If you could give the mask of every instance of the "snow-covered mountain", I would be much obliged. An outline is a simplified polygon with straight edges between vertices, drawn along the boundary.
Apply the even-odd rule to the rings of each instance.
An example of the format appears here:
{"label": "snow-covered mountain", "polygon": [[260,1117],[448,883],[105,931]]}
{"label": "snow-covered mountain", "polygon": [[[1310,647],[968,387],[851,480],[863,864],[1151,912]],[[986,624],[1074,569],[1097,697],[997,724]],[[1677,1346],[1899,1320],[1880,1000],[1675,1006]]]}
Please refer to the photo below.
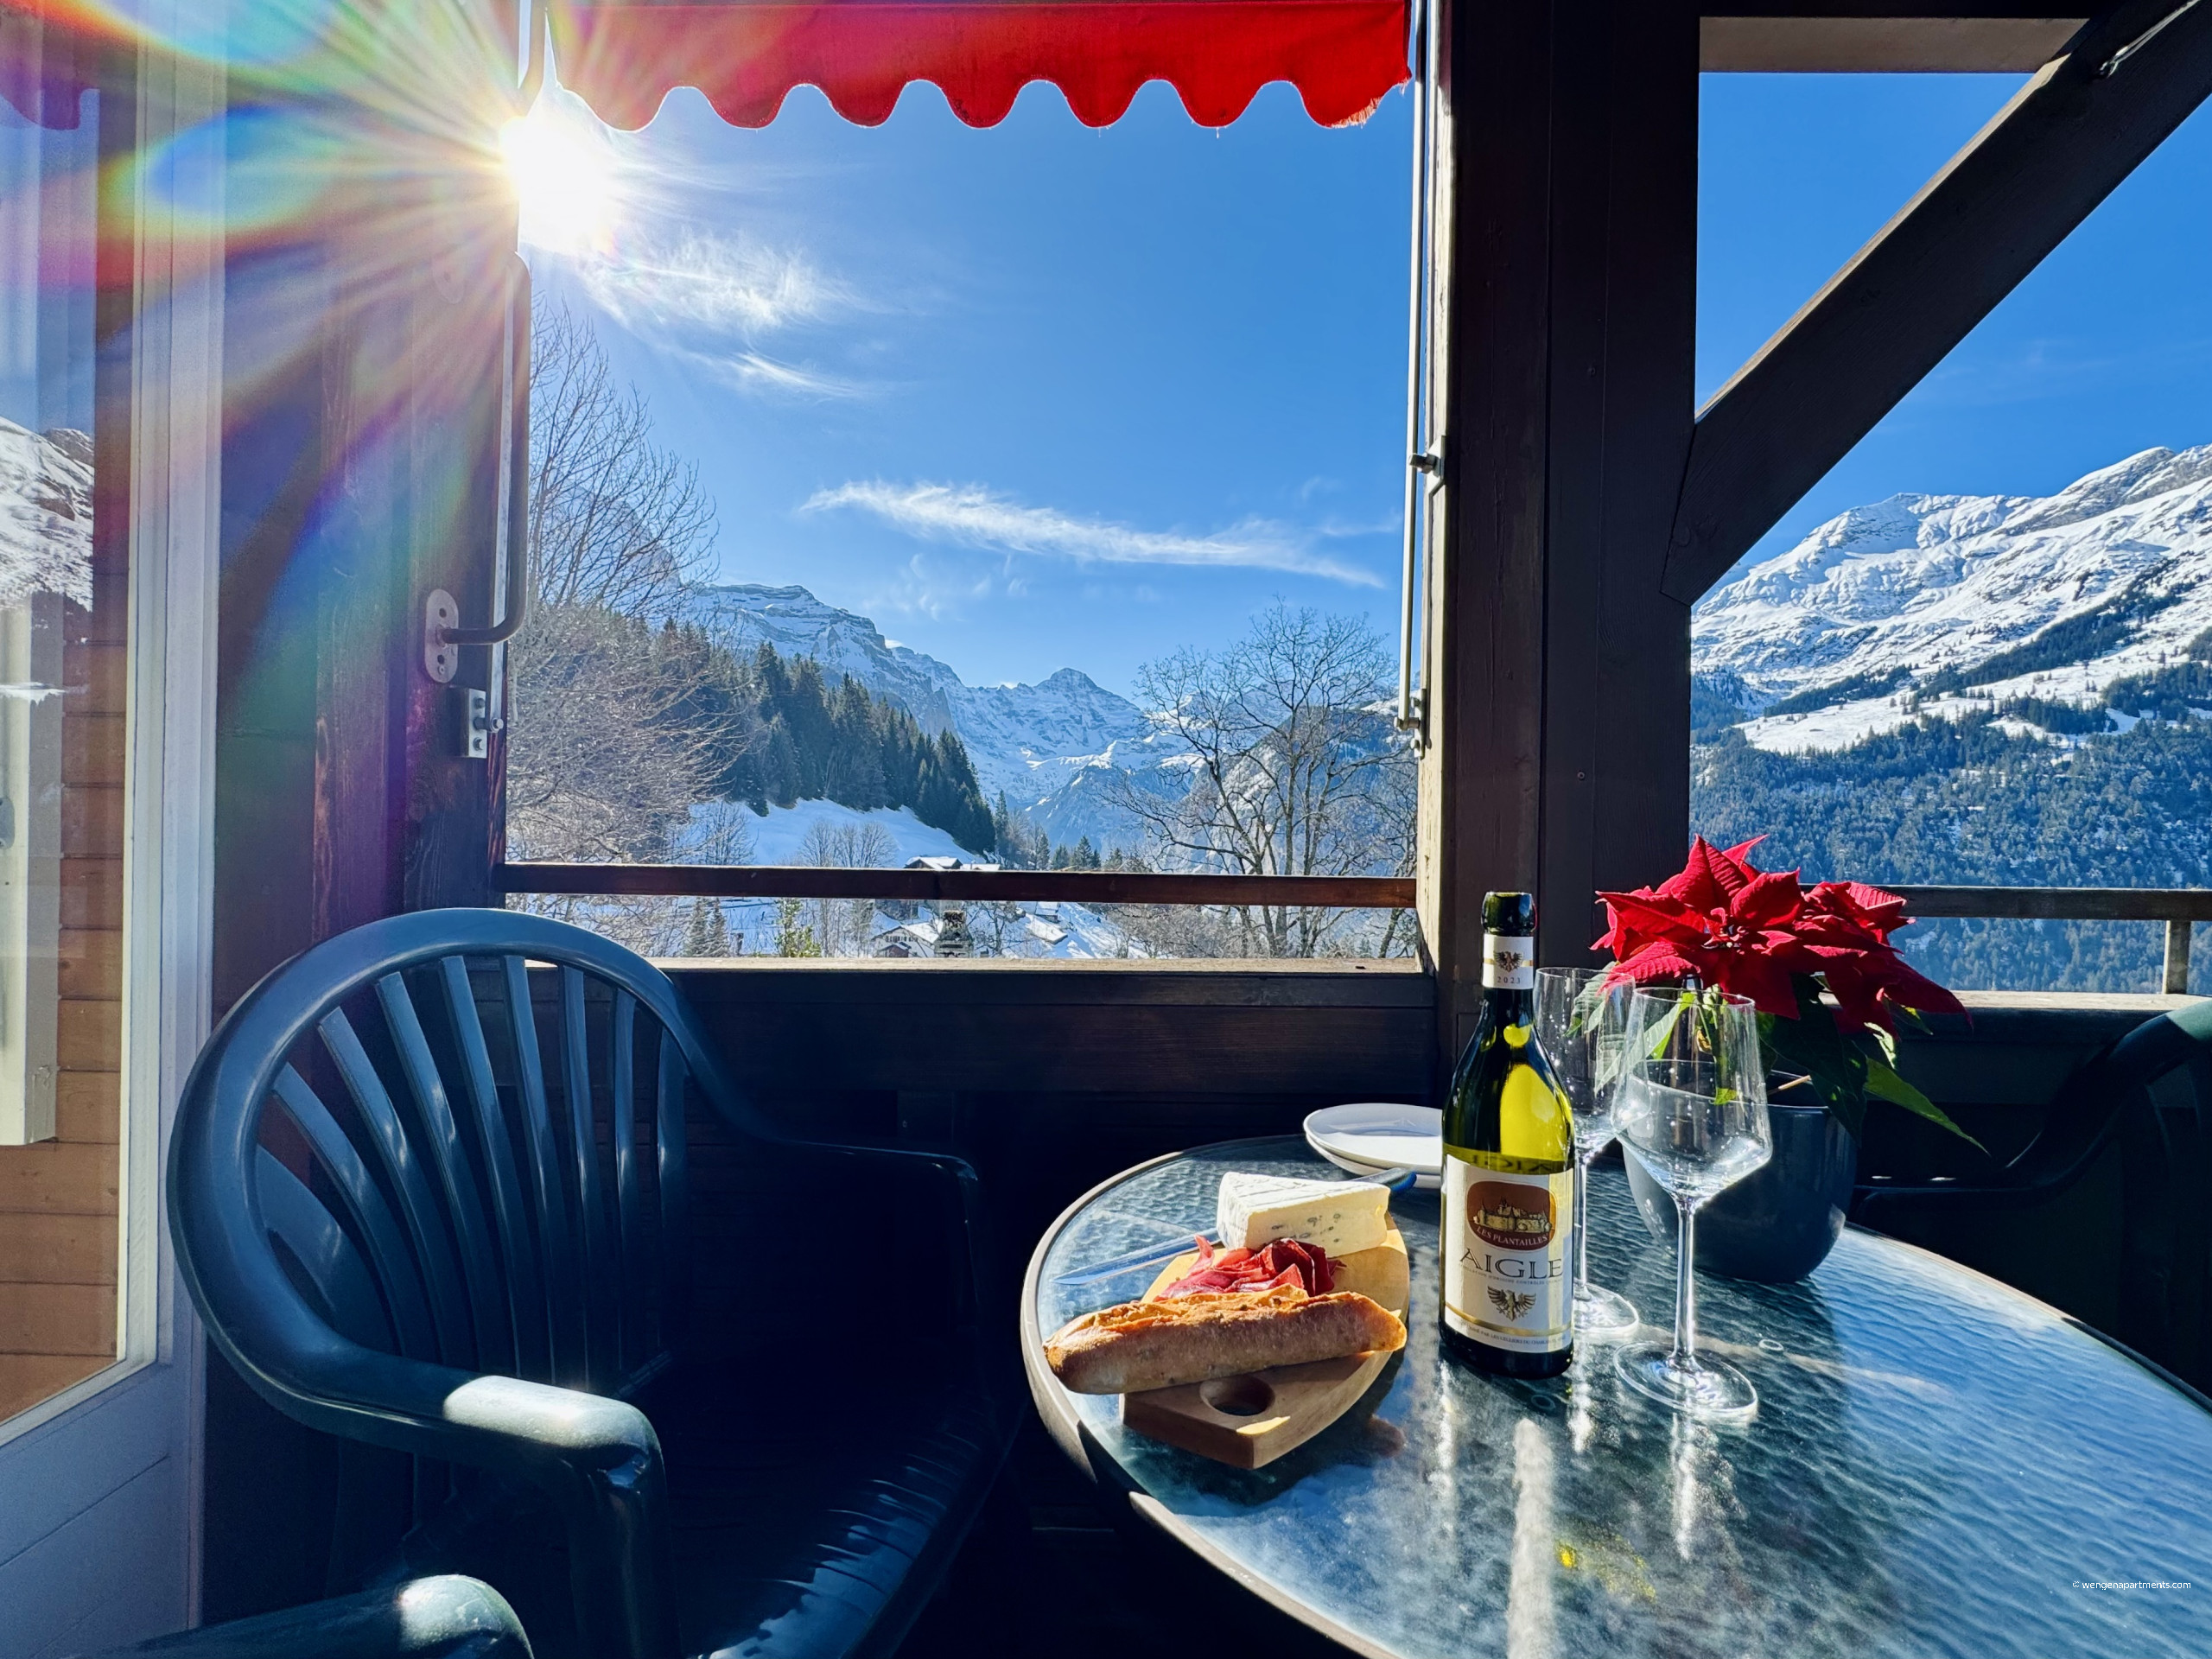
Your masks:
{"label": "snow-covered mountain", "polygon": [[1916,718],[2024,698],[2093,708],[2114,681],[2177,662],[2212,620],[2212,444],[2180,452],[2155,448],[2100,471],[2047,498],[1902,495],[1837,516],[1787,552],[1741,569],[1697,605],[1694,620],[1694,668],[1707,695],[1740,705],[1751,741],[1777,751],[1833,750]]}
{"label": "snow-covered mountain", "polygon": [[41,435],[0,418],[0,607],[16,605],[34,591],[60,594],[83,607],[92,603],[92,448],[86,434],[58,428]]}
{"label": "snow-covered mountain", "polygon": [[876,694],[893,696],[931,732],[957,731],[968,749],[987,799],[995,803],[1002,790],[1011,808],[1043,829],[1059,844],[1087,835],[1101,847],[1133,840],[1131,830],[1105,799],[1107,775],[1118,772],[1155,774],[1164,758],[1143,711],[1073,668],[1061,668],[1039,683],[970,686],[941,660],[891,641],[866,617],[825,604],[804,587],[733,584],[697,589],[688,607],[689,616],[738,651],[749,652],[765,640],[782,654],[813,657],[830,678],[847,673]]}

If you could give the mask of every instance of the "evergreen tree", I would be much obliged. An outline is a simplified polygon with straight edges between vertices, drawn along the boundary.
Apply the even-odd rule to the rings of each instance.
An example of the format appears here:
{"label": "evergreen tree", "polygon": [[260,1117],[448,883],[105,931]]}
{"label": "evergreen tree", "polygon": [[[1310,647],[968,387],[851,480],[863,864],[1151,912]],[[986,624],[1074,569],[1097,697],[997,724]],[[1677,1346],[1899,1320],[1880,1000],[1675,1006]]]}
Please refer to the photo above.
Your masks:
{"label": "evergreen tree", "polygon": [[803,794],[802,770],[796,744],[788,725],[779,714],[769,721],[760,766],[765,801],[785,809],[794,805]]}
{"label": "evergreen tree", "polygon": [[887,787],[883,762],[885,727],[865,690],[849,676],[842,679],[831,709],[831,746],[824,763],[823,793],[829,798],[861,811],[897,804]]}
{"label": "evergreen tree", "polygon": [[819,666],[811,658],[798,658],[792,662],[787,693],[772,703],[790,730],[798,766],[797,788],[802,798],[825,798],[830,756],[836,743],[836,727]]}
{"label": "evergreen tree", "polygon": [[820,957],[823,954],[822,944],[804,917],[805,900],[786,897],[778,901],[776,928],[776,950],[778,956],[785,957]]}
{"label": "evergreen tree", "polygon": [[692,902],[684,955],[696,958],[720,958],[730,955],[727,925],[719,900],[699,897]]}
{"label": "evergreen tree", "polygon": [[827,798],[861,810],[904,807],[977,854],[988,853],[1001,842],[1002,829],[1018,836],[1021,828],[1001,796],[996,814],[984,799],[971,762],[956,734],[932,739],[896,700],[876,697],[849,675],[830,691],[818,664],[807,657],[785,658],[765,641],[746,659],[696,627],[671,622],[649,636],[656,671],[669,689],[669,710],[655,719],[707,755],[716,797],[748,803],[758,813],[811,798]]}

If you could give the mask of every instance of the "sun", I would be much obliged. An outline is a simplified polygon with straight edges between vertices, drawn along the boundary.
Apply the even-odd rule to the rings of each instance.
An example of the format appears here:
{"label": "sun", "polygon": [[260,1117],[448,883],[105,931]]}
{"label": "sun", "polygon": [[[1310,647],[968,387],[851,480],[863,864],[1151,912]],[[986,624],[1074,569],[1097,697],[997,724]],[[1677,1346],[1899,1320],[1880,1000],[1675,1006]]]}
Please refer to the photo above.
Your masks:
{"label": "sun", "polygon": [[550,99],[541,99],[526,115],[509,122],[499,135],[503,162],[519,203],[521,238],[524,244],[562,251],[579,251],[604,243],[617,226],[620,204],[619,162],[606,130],[588,116],[572,113]]}

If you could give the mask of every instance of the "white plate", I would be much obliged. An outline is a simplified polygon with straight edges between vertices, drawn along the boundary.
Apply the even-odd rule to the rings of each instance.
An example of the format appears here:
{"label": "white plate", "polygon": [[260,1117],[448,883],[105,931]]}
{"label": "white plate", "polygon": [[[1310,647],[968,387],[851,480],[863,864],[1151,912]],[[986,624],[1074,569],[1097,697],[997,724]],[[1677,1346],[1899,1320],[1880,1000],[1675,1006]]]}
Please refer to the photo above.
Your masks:
{"label": "white plate", "polygon": [[1380,1103],[1361,1103],[1324,1109],[1309,1115],[1303,1122],[1306,1140],[1314,1149],[1334,1164],[1357,1174],[1370,1174],[1391,1168],[1410,1168],[1427,1177],[1440,1177],[1442,1162],[1441,1113],[1437,1109]]}

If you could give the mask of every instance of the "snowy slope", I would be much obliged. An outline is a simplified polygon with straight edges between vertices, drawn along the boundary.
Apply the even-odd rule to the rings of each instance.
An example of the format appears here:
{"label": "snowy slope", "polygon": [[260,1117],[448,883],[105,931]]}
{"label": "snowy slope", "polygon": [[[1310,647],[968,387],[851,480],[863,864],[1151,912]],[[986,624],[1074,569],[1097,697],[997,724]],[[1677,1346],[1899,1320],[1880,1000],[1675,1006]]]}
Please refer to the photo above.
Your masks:
{"label": "snowy slope", "polygon": [[[2179,452],[2157,448],[2089,475],[2050,498],[1901,495],[1831,519],[1789,551],[1742,570],[1700,601],[1694,616],[1694,670],[1710,684],[1728,686],[1751,715],[1787,696],[1826,706],[1746,721],[1743,728],[1752,742],[1777,750],[1834,749],[1929,713],[1957,712],[1972,705],[1929,697],[1914,711],[1905,696],[1948,671],[1979,698],[2032,696],[2090,706],[2114,678],[2158,669],[2212,623],[2212,445]],[[2025,673],[1976,672],[2000,653],[2030,645],[2050,628],[2102,615],[2109,620],[2088,658],[2047,662]]]}
{"label": "snowy slope", "polygon": [[0,418],[0,606],[16,605],[34,591],[60,594],[82,607],[91,605],[92,453],[90,440],[81,433],[59,428],[41,435]]}
{"label": "snowy slope", "polygon": [[825,604],[804,588],[737,584],[698,589],[689,607],[690,616],[739,651],[749,652],[765,640],[783,654],[812,656],[832,680],[847,673],[874,692],[896,696],[931,733],[956,730],[967,747],[988,801],[1004,792],[1012,809],[1043,827],[1057,844],[1088,835],[1101,847],[1135,838],[1103,797],[1104,775],[1115,772],[1155,772],[1163,760],[1149,722],[1136,706],[1073,669],[1063,668],[1037,684],[967,685],[949,664],[887,639],[869,619]]}
{"label": "snowy slope", "polygon": [[[805,799],[788,808],[772,806],[765,818],[741,807],[751,842],[750,863],[766,865],[800,865],[809,861],[801,851],[810,830],[818,823],[840,830],[873,824],[887,834],[896,855],[882,861],[886,867],[900,868],[913,858],[954,857],[964,863],[980,862],[986,856],[959,847],[946,832],[918,820],[909,808],[860,810],[826,799]],[[715,802],[694,810],[695,817],[724,804]]]}
{"label": "snowy slope", "polygon": [[[907,809],[858,810],[829,800],[806,799],[759,817],[742,805],[720,802],[702,804],[693,810],[693,834],[679,839],[678,857],[732,856],[732,849],[700,845],[733,813],[743,825],[749,845],[736,850],[745,862],[760,865],[805,865],[809,832],[817,826],[846,832],[873,825],[887,835],[893,849],[880,865],[896,868],[916,858],[953,858],[966,865],[988,861],[956,844],[943,830],[921,823]],[[987,955],[1033,958],[1069,959],[1126,957],[1135,949],[1121,929],[1084,906],[1039,902],[998,908],[969,907],[971,931]],[[932,906],[878,906],[865,931],[869,950],[878,951],[900,934],[915,954],[932,954],[939,924]],[[772,900],[724,900],[721,906],[726,927],[743,952],[758,955],[774,951],[779,906]]]}

